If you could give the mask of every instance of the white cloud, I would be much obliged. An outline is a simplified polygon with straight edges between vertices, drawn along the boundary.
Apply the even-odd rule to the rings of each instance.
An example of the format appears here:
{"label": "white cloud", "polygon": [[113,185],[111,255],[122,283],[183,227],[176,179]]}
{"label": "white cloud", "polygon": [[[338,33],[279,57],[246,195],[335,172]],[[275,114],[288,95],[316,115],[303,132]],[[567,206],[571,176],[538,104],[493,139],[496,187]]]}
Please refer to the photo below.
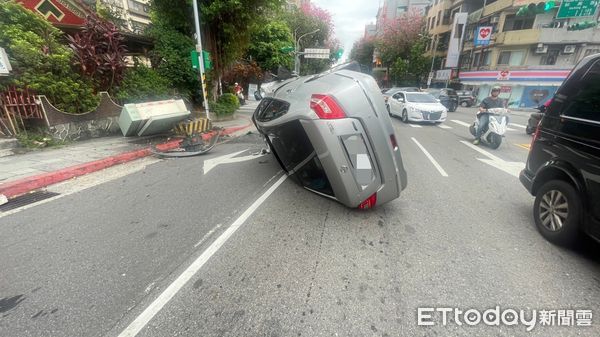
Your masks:
{"label": "white cloud", "polygon": [[335,34],[342,45],[344,49],[344,59],[348,58],[353,43],[362,37],[364,33],[365,24],[374,23],[379,6],[379,0],[312,0],[311,2],[320,7],[330,12],[334,21],[335,29]]}

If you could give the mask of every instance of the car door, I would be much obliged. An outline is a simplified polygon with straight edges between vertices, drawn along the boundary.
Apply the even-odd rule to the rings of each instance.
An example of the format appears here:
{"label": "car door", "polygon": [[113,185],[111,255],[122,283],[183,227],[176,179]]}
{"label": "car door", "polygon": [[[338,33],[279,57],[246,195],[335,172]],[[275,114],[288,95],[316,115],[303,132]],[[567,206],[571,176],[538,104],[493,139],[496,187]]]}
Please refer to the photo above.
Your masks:
{"label": "car door", "polygon": [[403,97],[402,93],[398,92],[394,94],[393,94],[389,100],[388,101],[389,107],[390,105],[390,110],[391,114],[396,116],[400,116],[403,108],[399,99],[401,97]]}
{"label": "car door", "polygon": [[586,69],[577,81],[570,81],[559,91],[550,105],[544,129],[546,144],[550,146],[545,157],[556,162],[562,162],[570,167],[574,168],[583,184],[584,192],[583,199],[590,216],[588,232],[600,239],[600,58],[598,58]]}

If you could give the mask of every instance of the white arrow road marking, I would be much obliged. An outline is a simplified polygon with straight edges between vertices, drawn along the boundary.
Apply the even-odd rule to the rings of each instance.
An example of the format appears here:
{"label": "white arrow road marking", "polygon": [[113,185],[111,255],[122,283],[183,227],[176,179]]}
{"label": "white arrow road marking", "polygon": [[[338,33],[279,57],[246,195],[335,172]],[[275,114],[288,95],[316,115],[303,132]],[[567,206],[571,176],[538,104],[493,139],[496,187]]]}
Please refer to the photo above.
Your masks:
{"label": "white arrow road marking", "polygon": [[448,177],[448,175],[446,172],[433,157],[414,137],[410,137],[422,151],[435,167],[443,177]]}
{"label": "white arrow road marking", "polygon": [[444,129],[452,129],[452,127],[446,125],[440,124],[439,123],[438,127]]}
{"label": "white arrow road marking", "polygon": [[479,160],[487,164],[503,171],[516,177],[519,177],[521,170],[525,168],[525,164],[521,162],[510,162],[506,161],[470,143],[465,141],[460,141],[465,145],[475,150],[480,153],[489,158],[489,159],[476,158]]}
{"label": "white arrow road marking", "polygon": [[409,124],[411,127],[416,128],[420,128],[423,126],[413,124]]}
{"label": "white arrow road marking", "polygon": [[225,155],[210,159],[204,161],[204,174],[206,174],[215,167],[220,164],[234,163],[252,160],[260,157],[264,155],[252,155],[240,157],[234,157],[249,150],[243,150],[241,151]]}
{"label": "white arrow road marking", "polygon": [[469,124],[459,120],[450,120],[453,122],[466,127],[470,127],[471,124]]}

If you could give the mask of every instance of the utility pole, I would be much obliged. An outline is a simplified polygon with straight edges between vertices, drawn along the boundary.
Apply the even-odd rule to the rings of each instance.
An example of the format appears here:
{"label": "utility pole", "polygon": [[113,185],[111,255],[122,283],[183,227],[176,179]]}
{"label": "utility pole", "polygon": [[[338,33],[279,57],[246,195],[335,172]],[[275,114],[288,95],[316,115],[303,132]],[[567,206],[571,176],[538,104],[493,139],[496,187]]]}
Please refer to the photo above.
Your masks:
{"label": "utility pole", "polygon": [[198,9],[197,0],[193,0],[193,5],[195,24],[195,28],[196,32],[197,40],[196,50],[200,56],[199,59],[199,65],[200,63],[199,72],[200,80],[202,88],[203,96],[203,102],[207,118],[210,119],[209,112],[208,96],[206,79],[204,59],[202,51],[202,46],[199,15]]}
{"label": "utility pole", "polygon": [[433,73],[435,58],[437,50],[438,36],[439,35],[434,35],[433,42],[432,57],[432,61],[430,69],[430,79],[428,82],[428,87],[432,86],[431,85],[431,80],[433,79],[434,73]]}

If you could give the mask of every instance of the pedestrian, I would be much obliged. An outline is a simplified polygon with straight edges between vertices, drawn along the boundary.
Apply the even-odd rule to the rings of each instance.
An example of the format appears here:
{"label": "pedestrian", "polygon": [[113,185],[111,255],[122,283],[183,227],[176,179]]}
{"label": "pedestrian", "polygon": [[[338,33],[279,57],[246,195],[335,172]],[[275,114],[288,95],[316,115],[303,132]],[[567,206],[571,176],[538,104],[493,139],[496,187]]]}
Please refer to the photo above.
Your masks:
{"label": "pedestrian", "polygon": [[245,104],[245,99],[243,93],[243,89],[236,81],[234,88],[234,93],[238,98],[241,105]]}
{"label": "pedestrian", "polygon": [[498,85],[491,88],[491,95],[483,100],[480,105],[477,115],[478,121],[479,119],[478,127],[476,131],[475,139],[472,143],[476,145],[479,144],[481,136],[487,128],[489,121],[489,117],[490,113],[488,111],[489,109],[500,108],[504,108],[504,104],[503,100],[499,98],[499,96],[501,89]]}

